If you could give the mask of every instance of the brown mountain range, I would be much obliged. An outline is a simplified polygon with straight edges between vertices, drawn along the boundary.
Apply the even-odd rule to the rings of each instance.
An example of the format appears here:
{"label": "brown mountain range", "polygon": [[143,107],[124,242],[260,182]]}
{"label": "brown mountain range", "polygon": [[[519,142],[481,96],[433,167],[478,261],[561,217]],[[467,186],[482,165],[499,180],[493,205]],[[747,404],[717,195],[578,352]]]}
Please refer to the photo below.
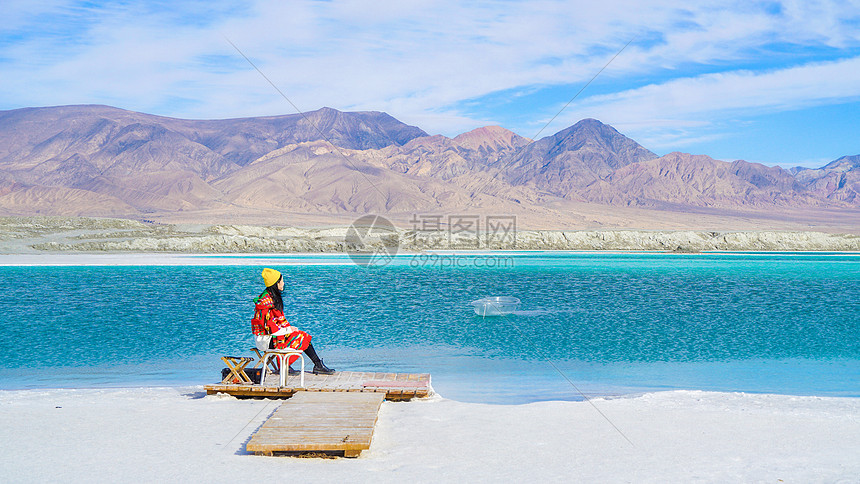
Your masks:
{"label": "brown mountain range", "polygon": [[857,205],[860,200],[860,155],[842,157],[818,169],[797,169],[793,171],[798,182],[816,196],[830,200],[839,200]]}
{"label": "brown mountain range", "polygon": [[860,156],[846,156],[816,170],[786,170],[743,161],[726,162],[677,152],[659,157],[604,123],[589,118],[557,133],[533,142],[498,126],[479,128],[452,138],[430,135],[380,112],[341,112],[328,108],[298,115],[218,120],[182,120],[131,112],[105,106],[67,106],[0,111],[0,215],[84,215],[209,222],[242,221],[289,224],[290,220],[339,222],[364,213],[384,213],[402,224],[413,214],[515,214],[524,226],[570,228],[601,225],[664,228],[675,226],[796,227],[830,220],[834,228],[860,231]]}

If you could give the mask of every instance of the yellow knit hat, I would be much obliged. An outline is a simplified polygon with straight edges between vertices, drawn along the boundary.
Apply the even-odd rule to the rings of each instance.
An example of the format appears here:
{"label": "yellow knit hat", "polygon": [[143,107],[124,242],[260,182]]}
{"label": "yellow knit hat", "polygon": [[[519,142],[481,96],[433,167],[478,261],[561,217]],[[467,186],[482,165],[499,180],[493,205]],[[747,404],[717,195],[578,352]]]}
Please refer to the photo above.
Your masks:
{"label": "yellow knit hat", "polygon": [[266,287],[269,287],[277,283],[281,277],[281,273],[276,270],[268,268],[264,268],[262,272],[263,281]]}

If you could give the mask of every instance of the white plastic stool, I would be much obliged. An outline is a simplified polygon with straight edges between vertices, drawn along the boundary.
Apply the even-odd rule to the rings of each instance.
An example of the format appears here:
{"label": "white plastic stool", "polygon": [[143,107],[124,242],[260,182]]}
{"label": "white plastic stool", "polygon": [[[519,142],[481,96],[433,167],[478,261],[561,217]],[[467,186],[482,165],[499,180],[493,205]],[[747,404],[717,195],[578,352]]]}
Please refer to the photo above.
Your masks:
{"label": "white plastic stool", "polygon": [[289,372],[289,366],[287,362],[289,356],[298,355],[301,363],[300,382],[300,387],[305,388],[304,378],[305,368],[304,354],[302,350],[292,349],[269,349],[264,352],[261,380],[261,384],[264,384],[268,368],[267,364],[272,357],[279,358],[280,365],[279,386],[286,387],[286,378]]}

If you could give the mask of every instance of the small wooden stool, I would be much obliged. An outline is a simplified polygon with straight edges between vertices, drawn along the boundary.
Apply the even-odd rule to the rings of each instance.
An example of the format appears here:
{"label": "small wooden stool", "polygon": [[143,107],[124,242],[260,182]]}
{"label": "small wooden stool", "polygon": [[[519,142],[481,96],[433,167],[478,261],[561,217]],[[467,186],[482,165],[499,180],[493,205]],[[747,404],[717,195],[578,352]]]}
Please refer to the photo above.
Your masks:
{"label": "small wooden stool", "polygon": [[[256,355],[258,359],[254,364],[252,368],[258,368],[264,360],[264,358],[257,347],[251,347],[251,349]],[[276,373],[279,371],[277,364],[275,360],[269,359],[268,361],[269,367],[271,372]]]}
{"label": "small wooden stool", "polygon": [[253,384],[252,380],[244,372],[245,367],[255,359],[248,357],[222,356],[221,358],[230,370],[230,373],[222,380],[221,384],[242,383]]}

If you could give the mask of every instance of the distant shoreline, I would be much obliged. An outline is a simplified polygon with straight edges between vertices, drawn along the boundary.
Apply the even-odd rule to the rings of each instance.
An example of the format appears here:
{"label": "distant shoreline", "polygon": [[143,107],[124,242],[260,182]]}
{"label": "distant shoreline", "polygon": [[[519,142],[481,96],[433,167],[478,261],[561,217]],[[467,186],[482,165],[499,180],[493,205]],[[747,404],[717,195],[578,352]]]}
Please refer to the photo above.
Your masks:
{"label": "distant shoreline", "polygon": [[519,230],[497,234],[447,230],[425,231],[400,229],[377,236],[364,236],[356,246],[356,238],[348,236],[349,227],[303,228],[284,226],[228,225],[152,224],[132,220],[60,217],[1,217],[0,222],[0,254],[18,255],[55,254],[172,254],[180,255],[277,254],[344,254],[356,251],[390,251],[395,246],[398,253],[425,253],[431,251],[453,251],[473,253],[490,250],[537,251],[646,251],[692,253],[711,251],[796,252],[860,252],[860,235],[853,233],[835,233],[789,230],[746,230],[742,231],[613,229],[593,230]]}
{"label": "distant shoreline", "polygon": [[[114,253],[51,253],[29,254],[0,254],[0,267],[38,267],[135,266],[216,266],[291,265],[316,266],[351,265],[355,264],[347,254],[335,253],[280,253],[230,254],[118,252]],[[478,250],[474,251],[452,251],[412,252],[400,253],[397,257],[413,257],[425,255],[437,255],[441,258],[448,257],[466,257],[483,255],[492,256],[515,256],[522,253],[558,252],[556,253],[615,255],[636,253],[641,254],[706,255],[791,254],[801,253],[806,254],[844,256],[856,256],[860,259],[860,251],[716,251],[675,253],[663,251],[588,251],[537,250],[496,251]]]}

